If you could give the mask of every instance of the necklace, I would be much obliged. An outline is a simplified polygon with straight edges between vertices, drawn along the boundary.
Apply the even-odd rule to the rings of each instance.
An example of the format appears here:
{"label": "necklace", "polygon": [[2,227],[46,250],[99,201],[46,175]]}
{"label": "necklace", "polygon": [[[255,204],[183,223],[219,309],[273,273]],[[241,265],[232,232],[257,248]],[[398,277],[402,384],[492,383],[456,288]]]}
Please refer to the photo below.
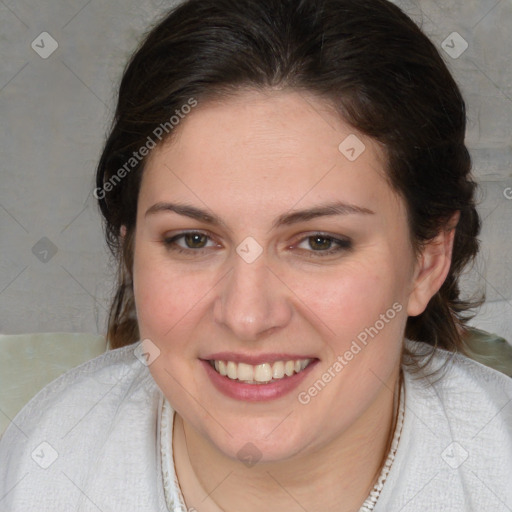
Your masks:
{"label": "necklace", "polygon": [[402,372],[401,370],[399,379],[398,410],[395,428],[390,450],[389,449],[388,455],[375,484],[372,490],[360,509],[359,512],[372,512],[382,491],[393,462],[394,461],[403,426],[405,407],[405,390],[403,380]]}
{"label": "necklace", "polygon": [[[161,451],[161,460],[163,484],[166,503],[169,512],[182,511],[187,510],[181,493],[174,466],[172,451],[172,443],[173,413],[169,403],[164,397],[162,408],[160,433]],[[395,457],[402,430],[405,410],[405,390],[403,382],[402,374],[400,371],[398,401],[398,410],[395,423],[393,439],[385,462],[371,492],[359,510],[359,512],[372,512],[382,491]]]}

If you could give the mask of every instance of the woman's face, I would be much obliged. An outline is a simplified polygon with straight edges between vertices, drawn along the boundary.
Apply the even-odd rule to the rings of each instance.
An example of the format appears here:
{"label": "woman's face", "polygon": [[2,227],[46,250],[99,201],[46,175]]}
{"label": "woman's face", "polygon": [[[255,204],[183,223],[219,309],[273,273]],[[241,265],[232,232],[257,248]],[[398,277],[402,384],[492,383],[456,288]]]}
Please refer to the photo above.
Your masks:
{"label": "woman's face", "polygon": [[[150,366],[152,376],[184,421],[230,458],[240,457],[250,441],[264,461],[280,460],[324,446],[351,427],[379,403],[389,403],[391,383],[396,379],[408,309],[419,307],[411,302],[416,266],[410,243],[404,204],[384,179],[384,154],[375,142],[358,134],[314,96],[290,92],[245,92],[224,102],[199,104],[176,128],[176,138],[153,151],[145,169],[139,196],[135,238],[134,289],[141,339],[149,339],[148,350],[156,357]],[[286,361],[311,360],[304,370]],[[209,362],[216,359],[219,372],[224,368],[232,378],[219,374]]]}

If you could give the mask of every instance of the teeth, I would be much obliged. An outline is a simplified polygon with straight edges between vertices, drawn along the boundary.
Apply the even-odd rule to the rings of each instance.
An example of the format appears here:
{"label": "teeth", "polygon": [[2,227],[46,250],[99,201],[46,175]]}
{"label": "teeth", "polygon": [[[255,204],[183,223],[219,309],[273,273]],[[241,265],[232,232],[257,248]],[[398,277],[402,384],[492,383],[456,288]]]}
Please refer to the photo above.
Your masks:
{"label": "teeth", "polygon": [[288,377],[305,369],[312,360],[310,359],[304,359],[302,360],[276,361],[272,364],[268,363],[264,363],[256,365],[252,365],[244,363],[236,363],[232,361],[224,361],[218,360],[210,362],[217,372],[231,379],[253,384],[266,383],[284,378],[286,376]]}
{"label": "teeth", "polygon": [[229,361],[227,364],[227,376],[231,379],[237,379],[238,377],[237,366],[235,362]]}
{"label": "teeth", "polygon": [[294,371],[295,365],[294,361],[287,361],[284,368],[285,372],[286,375],[289,376],[293,375]]}
{"label": "teeth", "polygon": [[[254,380],[258,382],[268,382],[273,379],[272,373],[272,369],[271,365],[267,363],[256,365],[254,373]],[[243,377],[238,376],[240,380],[244,380]]]}
{"label": "teeth", "polygon": [[239,363],[238,366],[237,376],[235,378],[246,381],[252,381],[254,378],[255,370],[254,372],[254,367],[248,364],[243,363]]}
{"label": "teeth", "polygon": [[283,378],[285,373],[284,370],[284,363],[281,361],[277,361],[272,365],[273,377],[274,379],[278,379]]}

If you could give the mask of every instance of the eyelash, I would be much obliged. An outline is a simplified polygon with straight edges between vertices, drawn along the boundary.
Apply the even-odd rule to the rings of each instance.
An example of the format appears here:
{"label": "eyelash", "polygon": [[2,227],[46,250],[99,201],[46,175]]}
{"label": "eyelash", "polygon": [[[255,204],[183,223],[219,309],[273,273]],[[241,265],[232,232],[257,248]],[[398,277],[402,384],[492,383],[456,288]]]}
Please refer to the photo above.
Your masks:
{"label": "eyelash", "polygon": [[[352,249],[352,242],[348,239],[342,239],[318,232],[304,237],[299,240],[299,244],[310,239],[318,238],[329,241],[333,244],[337,244],[337,247],[326,250],[309,250],[310,257],[326,257],[344,251],[348,251]],[[180,254],[185,253],[191,255],[191,253],[199,253],[208,249],[207,247],[197,248],[198,249],[188,248],[184,248],[176,245],[176,241],[183,238],[188,235],[198,235],[207,237],[208,239],[212,239],[208,234],[198,231],[187,231],[169,238],[164,238],[162,242],[166,249]]]}

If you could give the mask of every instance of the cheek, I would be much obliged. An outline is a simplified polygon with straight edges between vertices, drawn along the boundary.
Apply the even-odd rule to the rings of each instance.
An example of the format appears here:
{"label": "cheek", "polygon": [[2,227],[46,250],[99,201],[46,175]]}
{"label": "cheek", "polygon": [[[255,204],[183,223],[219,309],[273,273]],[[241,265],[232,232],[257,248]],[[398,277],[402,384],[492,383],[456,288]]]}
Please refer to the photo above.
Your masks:
{"label": "cheek", "polygon": [[150,339],[161,352],[149,368],[155,381],[178,411],[191,407],[182,389],[195,389],[195,355],[196,346],[193,339],[199,316],[203,315],[201,299],[205,300],[204,276],[190,272],[179,272],[167,262],[140,252],[134,263],[134,291],[139,329],[141,339]]}
{"label": "cheek", "polygon": [[[325,372],[338,360],[336,385],[332,386],[330,398],[325,398],[332,403],[332,408],[357,410],[368,396],[374,396],[381,382],[386,382],[400,358],[402,337],[406,319],[401,279],[389,260],[385,263],[381,261],[380,266],[376,263],[346,267],[336,276],[327,277],[320,283],[316,279],[316,286],[307,288],[307,305],[316,326],[321,327],[321,337],[326,344],[327,354],[325,361]],[[339,397],[340,387],[351,392],[343,395],[343,401]]]}
{"label": "cheek", "polygon": [[[207,290],[213,287],[208,288],[204,274],[187,271],[179,271],[163,258],[148,255],[142,250],[136,253],[134,264],[134,292],[139,328],[141,336],[152,339],[158,344],[165,339],[176,338],[183,339],[183,328],[201,309],[203,302],[207,300]],[[179,337],[178,332],[182,333]]]}
{"label": "cheek", "polygon": [[388,266],[381,263],[379,267],[377,264],[357,265],[347,265],[338,271],[322,276],[302,276],[301,291],[297,290],[299,296],[311,314],[317,316],[316,325],[319,318],[325,325],[325,334],[330,337],[345,339],[351,338],[367,326],[371,325],[397,301],[401,299],[399,281]]}

